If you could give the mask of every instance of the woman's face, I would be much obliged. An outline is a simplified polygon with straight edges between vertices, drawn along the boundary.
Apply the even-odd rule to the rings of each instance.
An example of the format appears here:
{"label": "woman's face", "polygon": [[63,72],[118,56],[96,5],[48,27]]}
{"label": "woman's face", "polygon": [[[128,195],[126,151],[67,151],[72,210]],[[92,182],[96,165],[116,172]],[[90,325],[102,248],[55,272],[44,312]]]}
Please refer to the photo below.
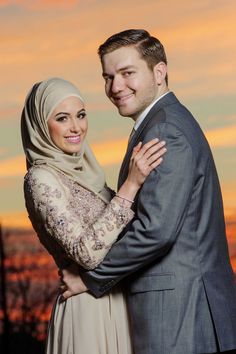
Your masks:
{"label": "woman's face", "polygon": [[87,117],[83,102],[77,97],[72,96],[67,98],[57,105],[49,117],[47,122],[50,136],[54,144],[65,153],[70,154],[76,153],[80,151],[82,144],[87,132],[88,126]]}

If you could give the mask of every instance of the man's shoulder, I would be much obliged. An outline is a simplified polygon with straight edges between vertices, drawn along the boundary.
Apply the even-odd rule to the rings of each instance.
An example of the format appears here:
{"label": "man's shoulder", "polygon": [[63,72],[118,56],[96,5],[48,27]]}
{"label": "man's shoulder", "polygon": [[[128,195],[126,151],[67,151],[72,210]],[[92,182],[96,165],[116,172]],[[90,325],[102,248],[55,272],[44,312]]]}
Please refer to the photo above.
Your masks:
{"label": "man's shoulder", "polygon": [[170,134],[173,136],[183,136],[186,141],[193,148],[199,148],[200,146],[204,147],[209,148],[204,134],[199,124],[193,115],[188,108],[183,105],[176,97],[175,95],[170,93],[166,97],[164,104],[157,106],[150,115],[146,121],[146,125],[143,130],[143,136],[149,137],[151,131],[154,135],[160,133],[160,136],[165,136]]}
{"label": "man's shoulder", "polygon": [[190,131],[197,131],[201,134],[203,133],[201,128],[197,120],[186,106],[180,102],[173,92],[170,92],[159,101],[161,102],[157,102],[153,109],[150,113],[149,118],[147,115],[147,128],[156,124],[166,124],[170,129],[172,128],[179,130],[183,130],[183,133],[187,133]]}
{"label": "man's shoulder", "polygon": [[152,108],[146,117],[146,122],[151,121],[159,123],[162,122],[167,122],[171,124],[175,122],[175,120],[179,117],[184,117],[188,119],[196,121],[189,109],[180,102],[173,92],[170,92],[167,94],[158,101],[156,103]]}

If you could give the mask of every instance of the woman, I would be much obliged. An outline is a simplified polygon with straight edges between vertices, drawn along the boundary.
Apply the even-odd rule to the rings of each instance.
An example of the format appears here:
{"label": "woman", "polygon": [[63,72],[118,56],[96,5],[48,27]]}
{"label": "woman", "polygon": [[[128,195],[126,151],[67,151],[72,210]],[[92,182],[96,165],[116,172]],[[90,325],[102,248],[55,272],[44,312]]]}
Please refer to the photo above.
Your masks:
{"label": "woman", "polygon": [[[157,143],[156,139],[144,145],[139,144],[134,150],[127,179],[116,194],[112,193],[105,183],[104,175],[88,145],[85,138],[87,130],[87,119],[83,100],[77,88],[69,82],[59,78],[53,78],[34,85],[28,96],[22,114],[21,128],[23,145],[27,160],[28,172],[25,177],[24,186],[26,205],[32,224],[38,235],[40,240],[54,259],[59,268],[65,268],[74,263],[89,269],[96,267],[106,254],[122,230],[133,217],[132,202],[138,190],[150,172],[161,163],[161,156],[165,151],[162,143]],[[99,300],[88,293],[75,296],[62,303],[57,299],[50,321],[46,353],[51,354],[129,354],[133,351],[130,342],[128,321],[125,301],[121,291],[116,289]]]}

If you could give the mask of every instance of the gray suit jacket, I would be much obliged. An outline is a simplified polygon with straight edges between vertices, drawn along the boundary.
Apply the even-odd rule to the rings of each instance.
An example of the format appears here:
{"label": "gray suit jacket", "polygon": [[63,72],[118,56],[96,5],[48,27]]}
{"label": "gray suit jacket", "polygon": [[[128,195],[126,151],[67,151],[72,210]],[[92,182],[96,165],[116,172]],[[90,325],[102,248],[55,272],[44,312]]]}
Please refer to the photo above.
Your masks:
{"label": "gray suit jacket", "polygon": [[82,273],[82,278],[95,296],[101,296],[123,278],[127,276],[128,302],[131,318],[133,340],[136,354],[188,354],[217,352],[217,346],[223,351],[236,348],[236,291],[234,277],[230,263],[226,238],[221,192],[216,170],[209,146],[198,124],[190,113],[177,99],[173,93],[169,93],[156,103],[140,126],[129,144],[120,172],[119,185],[121,185],[127,176],[129,161],[133,147],[140,141],[146,142],[155,137],[166,140],[167,152],[161,165],[149,175],[137,196],[134,207],[136,214],[135,218],[126,229],[100,265],[93,271]]}

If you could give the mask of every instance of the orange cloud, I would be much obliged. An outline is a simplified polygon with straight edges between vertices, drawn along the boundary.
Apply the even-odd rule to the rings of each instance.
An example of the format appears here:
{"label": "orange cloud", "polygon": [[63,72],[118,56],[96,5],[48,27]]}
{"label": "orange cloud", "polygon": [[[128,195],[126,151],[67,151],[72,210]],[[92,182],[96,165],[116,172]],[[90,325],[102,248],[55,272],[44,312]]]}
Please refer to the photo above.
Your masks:
{"label": "orange cloud", "polygon": [[[82,88],[92,92],[103,92],[101,81],[99,84],[100,66],[96,51],[99,44],[109,35],[124,28],[135,27],[137,23],[159,37],[166,46],[169,63],[171,89],[178,90],[178,94],[187,97],[195,95],[199,97],[222,93],[222,91],[226,94],[234,92],[235,82],[232,77],[234,70],[234,58],[236,54],[235,38],[232,34],[236,32],[235,11],[235,4],[221,5],[217,3],[211,10],[201,11],[202,15],[199,19],[198,13],[202,6],[188,1],[181,0],[181,7],[173,6],[168,9],[168,23],[162,20],[157,28],[149,9],[157,13],[165,13],[167,4],[163,2],[150,1],[149,7],[144,3],[136,4],[133,0],[125,3],[127,14],[132,13],[134,5],[136,9],[134,24],[129,16],[124,16],[123,6],[119,6],[113,1],[108,2],[94,1],[92,6],[85,4],[75,11],[67,12],[66,16],[56,13],[53,22],[50,16],[29,18],[25,14],[9,26],[5,24],[0,25],[1,58],[2,74],[1,78],[3,85],[15,85],[15,80],[21,83],[20,87],[21,91],[27,90],[34,81],[56,74],[77,81]],[[22,6],[51,6],[56,8],[58,4],[76,4],[76,0],[66,1],[60,1],[0,0],[0,4],[18,4]],[[183,16],[183,8],[189,9],[187,15]],[[23,25],[22,17],[26,17],[27,26]],[[108,26],[103,26],[103,19],[107,20]],[[98,21],[98,10],[102,15]],[[116,16],[111,16],[115,8]],[[181,26],[178,24],[181,17]],[[24,74],[24,80],[20,79]],[[223,40],[219,40],[223,35]]]}
{"label": "orange cloud", "polygon": [[12,176],[16,177],[20,177],[25,175],[26,171],[26,167],[25,159],[24,155],[20,155],[15,157],[0,161],[0,176],[1,178],[12,177]]}
{"label": "orange cloud", "polygon": [[101,143],[93,144],[91,146],[95,154],[95,155],[102,166],[105,166],[115,164],[119,164],[121,161],[124,155],[127,145],[127,139],[121,139],[117,140],[109,141]]}
{"label": "orange cloud", "polygon": [[[127,139],[119,139],[121,140],[116,140],[99,143],[91,144],[91,146],[98,160],[102,166],[105,166],[120,163],[125,151],[127,144]],[[25,175],[26,171],[26,167],[25,159],[24,155],[20,155],[15,157],[0,161],[0,177],[3,178],[14,176],[15,177],[21,177]]]}
{"label": "orange cloud", "polygon": [[[190,11],[191,4],[182,4],[181,0],[181,7],[173,7],[174,14],[168,14],[169,25],[152,29],[153,33],[162,40],[166,48],[167,54],[169,61],[169,75],[171,87],[175,90],[178,90],[178,94],[186,97],[190,97],[195,95],[207,97],[222,93],[225,94],[231,94],[235,91],[234,58],[236,54],[236,41],[233,35],[236,31],[235,12],[235,4],[232,2],[226,6],[217,6],[208,11],[204,11],[203,16],[198,16],[199,11]],[[177,24],[175,19],[171,20],[171,15],[178,19],[178,11],[183,11],[184,7],[188,8],[188,14],[185,16],[181,16],[181,25]],[[230,56],[226,55],[230,52]]]}
{"label": "orange cloud", "polygon": [[224,203],[225,208],[225,213],[228,219],[231,220],[236,220],[236,181],[226,182],[222,181],[221,183],[221,187]]}
{"label": "orange cloud", "polygon": [[[100,142],[95,144],[90,144],[98,160],[102,166],[106,166],[114,164],[120,164],[123,157],[126,149],[127,143],[127,139],[123,138],[125,139],[112,140],[104,142]],[[211,147],[219,147],[219,148],[236,146],[236,125],[231,125],[231,126],[219,128],[212,130],[206,131],[206,136]],[[20,155],[9,159],[3,160],[0,163],[0,177],[4,178],[12,176],[22,176],[26,173],[25,160],[24,155]]]}
{"label": "orange cloud", "polygon": [[0,222],[4,228],[10,227],[8,228],[14,228],[18,227],[27,228],[27,229],[32,227],[30,220],[29,220],[27,212],[17,212],[11,211],[13,212],[5,213],[1,213],[0,220]]}
{"label": "orange cloud", "polygon": [[27,9],[33,10],[48,9],[46,8],[57,7],[65,7],[69,8],[73,6],[78,4],[80,2],[77,0],[33,0],[35,1],[29,0],[0,0],[0,7],[4,7],[14,5],[18,5]]}
{"label": "orange cloud", "polygon": [[236,146],[236,125],[232,125],[230,126],[224,127],[210,130],[206,132],[206,136],[211,147],[232,147]]}

